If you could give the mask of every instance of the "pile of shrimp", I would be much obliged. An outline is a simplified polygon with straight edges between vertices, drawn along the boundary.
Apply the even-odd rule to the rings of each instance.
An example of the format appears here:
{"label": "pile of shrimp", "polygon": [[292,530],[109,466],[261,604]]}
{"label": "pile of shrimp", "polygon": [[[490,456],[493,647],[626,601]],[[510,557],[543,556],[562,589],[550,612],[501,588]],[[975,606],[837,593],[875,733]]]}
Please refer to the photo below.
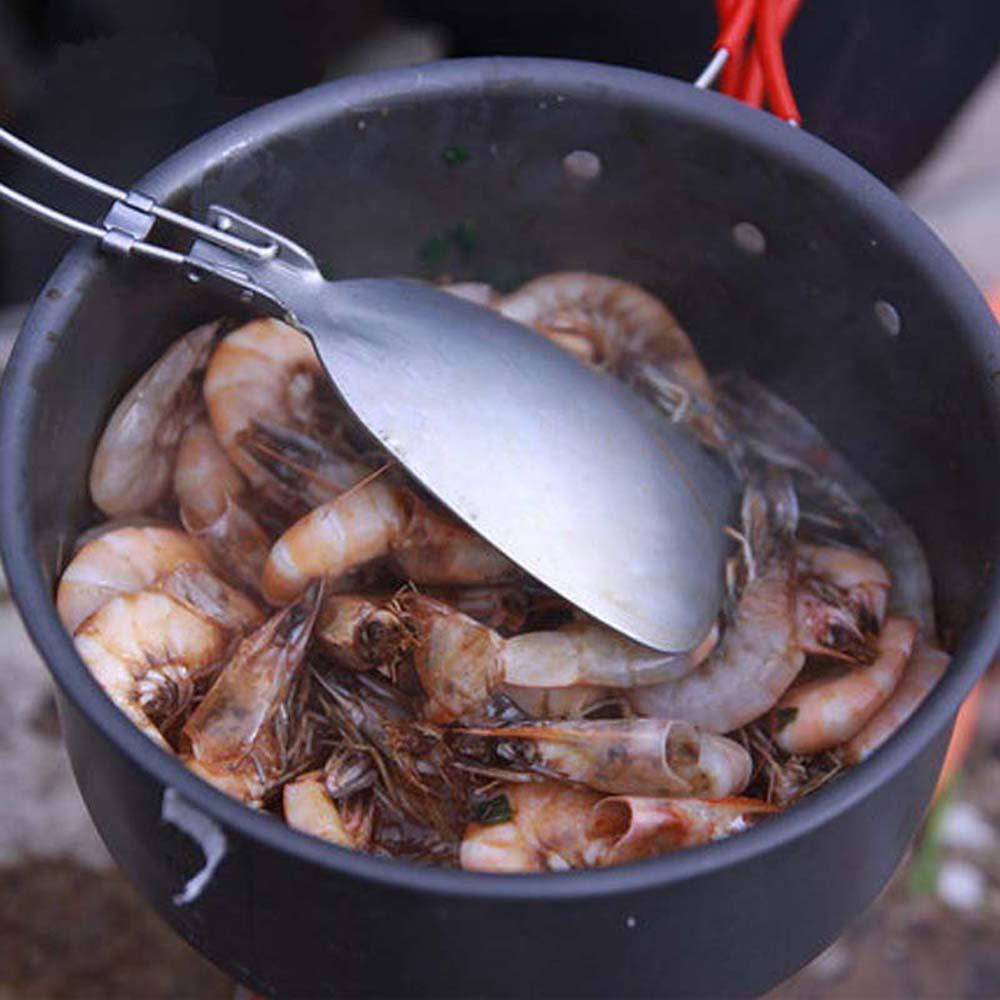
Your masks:
{"label": "pile of shrimp", "polygon": [[543,275],[506,296],[477,283],[443,286],[519,321],[606,376],[621,378],[668,420],[685,426],[737,481],[742,499],[732,524],[725,599],[716,624],[695,649],[671,654],[652,651],[602,626],[529,577],[411,482],[337,400],[306,337],[275,319],[207,323],[179,338],[120,402],[98,443],[90,474],[91,498],[108,519],[84,533],[58,585],[57,608],[86,666],[113,701],[153,742],[228,795],[338,846],[486,872],[533,872],[608,866],[718,840],[765,820],[876,750],[912,713],[949,664],[936,639],[928,570],[919,543],[904,522],[798,412],[744,374],[709,377],[684,331],[662,302],[633,284],[592,273]]}

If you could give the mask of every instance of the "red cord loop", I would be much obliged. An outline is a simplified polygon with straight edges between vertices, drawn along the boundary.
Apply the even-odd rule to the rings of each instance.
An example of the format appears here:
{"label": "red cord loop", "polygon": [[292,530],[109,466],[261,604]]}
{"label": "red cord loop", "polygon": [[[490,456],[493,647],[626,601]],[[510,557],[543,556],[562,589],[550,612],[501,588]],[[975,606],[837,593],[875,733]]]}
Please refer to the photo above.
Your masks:
{"label": "red cord loop", "polygon": [[[756,107],[762,107],[766,96],[769,108],[777,115],[798,125],[802,120],[789,83],[782,48],[782,40],[801,5],[801,0],[714,0],[720,31],[714,47],[716,51],[724,47],[730,54],[721,79],[720,91]],[[753,40],[749,38],[751,25],[754,30]]]}

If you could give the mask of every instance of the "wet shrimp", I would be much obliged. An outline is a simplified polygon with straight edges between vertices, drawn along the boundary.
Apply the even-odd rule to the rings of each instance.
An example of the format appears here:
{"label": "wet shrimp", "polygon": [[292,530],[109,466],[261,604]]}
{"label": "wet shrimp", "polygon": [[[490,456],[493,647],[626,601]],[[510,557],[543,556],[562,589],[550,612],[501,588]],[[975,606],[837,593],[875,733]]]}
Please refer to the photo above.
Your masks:
{"label": "wet shrimp", "polygon": [[605,865],[615,865],[663,855],[684,848],[707,844],[746,830],[759,818],[777,811],[776,807],[756,799],[735,797],[715,800],[692,798],[656,798],[629,796],[618,796],[604,799],[592,809],[588,833],[592,840],[603,845],[600,862]]}
{"label": "wet shrimp", "polygon": [[200,408],[197,380],[208,359],[212,344],[221,324],[214,322],[196,328],[176,341],[139,380],[120,402],[107,424],[96,449],[90,472],[89,485],[93,502],[110,518],[152,511],[163,500],[169,488],[177,444],[183,431],[196,416]]}
{"label": "wet shrimp", "polygon": [[[325,375],[311,342],[304,334],[275,319],[259,319],[244,325],[224,338],[211,356],[204,380],[204,397],[213,429],[232,462],[257,490],[273,486],[272,475],[246,444],[258,428],[272,426],[291,430],[318,429],[317,422],[302,399],[314,385],[323,383]],[[338,463],[331,457],[324,474],[335,490],[343,490],[357,482],[369,470],[347,458]]]}
{"label": "wet shrimp", "polygon": [[888,699],[856,734],[849,741],[840,753],[844,762],[850,765],[860,763],[876,750],[908,720],[945,673],[950,662],[950,656],[922,638],[918,638],[914,644],[912,654],[895,689]]}
{"label": "wet shrimp", "polygon": [[344,593],[328,595],[322,607],[315,631],[316,643],[338,664],[348,669],[362,671],[378,668],[391,676],[394,667],[410,648],[410,632],[398,603],[391,598],[379,598],[361,594]]}
{"label": "wet shrimp", "polygon": [[668,795],[720,798],[743,792],[751,778],[751,758],[742,745],[713,733],[702,733],[688,723],[664,720],[637,719],[552,722],[545,721],[498,727],[466,727],[458,733],[487,738],[504,761],[527,770],[581,784],[611,794]]}
{"label": "wet shrimp", "polygon": [[794,534],[797,521],[797,501],[788,479],[775,474],[762,486],[751,481],[744,494],[743,509],[744,530],[752,556],[755,575],[746,583],[732,619],[714,651],[697,669],[678,681],[638,688],[628,693],[634,709],[641,715],[684,720],[713,732],[729,732],[744,725],[771,709],[796,678],[806,658],[798,634],[795,606]]}
{"label": "wet shrimp", "polygon": [[806,652],[828,658],[857,662],[870,662],[875,658],[878,630],[885,617],[890,586],[889,575],[881,562],[867,554],[839,546],[820,546],[798,543],[797,548],[799,578],[796,609],[801,639]]}
{"label": "wet shrimp", "polygon": [[174,474],[174,490],[179,505],[181,522],[192,536],[204,543],[219,565],[237,582],[252,592],[256,592],[271,544],[269,536],[245,505],[247,483],[227,457],[207,422],[199,421],[190,426],[180,442]]}
{"label": "wet shrimp", "polygon": [[925,554],[913,530],[841,454],[834,450],[817,429],[799,412],[749,376],[741,373],[728,373],[713,379],[721,410],[740,433],[748,447],[765,460],[793,472],[821,498],[839,521],[850,527],[864,545],[884,563],[892,582],[888,611],[916,621],[923,636],[933,643],[936,635],[932,582]]}
{"label": "wet shrimp", "polygon": [[631,714],[630,707],[618,689],[588,685],[551,688],[523,687],[505,684],[500,687],[501,693],[511,700],[521,712],[533,719],[573,719],[584,718],[601,709],[614,709],[619,716]]}
{"label": "wet shrimp", "polygon": [[865,616],[878,626],[885,618],[891,582],[888,572],[881,562],[870,555],[843,547],[811,545],[799,542],[796,548],[800,575],[824,578],[844,591]]}
{"label": "wet shrimp", "polygon": [[314,585],[295,603],[283,609],[243,639],[183,728],[182,738],[189,749],[185,761],[190,769],[225,792],[251,805],[260,805],[280,771],[281,755],[271,723],[300,671],[321,601],[322,585]]}
{"label": "wet shrimp", "polygon": [[640,645],[600,625],[575,623],[552,632],[532,632],[507,639],[451,607],[424,595],[403,595],[398,602],[415,630],[413,663],[428,701],[426,716],[436,722],[481,718],[494,692],[504,683],[519,688],[568,688],[580,685],[623,688],[684,675],[695,667],[705,645],[688,654],[665,654]]}
{"label": "wet shrimp", "polygon": [[264,595],[273,603],[284,603],[298,595],[312,579],[327,578],[334,581],[375,559],[391,555],[400,565],[406,577],[420,584],[481,583],[508,579],[519,575],[517,568],[485,541],[450,518],[430,510],[409,491],[381,478],[372,480],[314,509],[286,531],[271,549],[262,577]]}
{"label": "wet shrimp", "polygon": [[580,344],[587,344],[595,362],[617,370],[626,358],[639,358],[675,372],[699,394],[710,398],[712,393],[706,373],[689,339],[672,313],[656,298],[637,285],[606,276],[581,272],[563,272],[545,275],[533,280],[501,299],[497,307],[505,316],[532,327],[575,353],[581,353]]}
{"label": "wet shrimp", "polygon": [[[74,637],[79,655],[116,706],[146,735],[164,749],[170,749],[160,732],[187,709],[197,686],[212,676],[219,667],[234,637],[258,619],[257,609],[249,602],[242,603],[237,599],[222,607],[217,588],[200,595],[194,592],[201,583],[190,579],[178,595],[157,588],[121,594],[106,603],[80,625]],[[210,607],[215,613],[213,617],[199,612],[200,607]]]}
{"label": "wet shrimp", "polygon": [[73,633],[79,624],[100,607],[121,594],[144,589],[183,562],[208,566],[208,558],[201,544],[179,529],[162,526],[122,527],[103,534],[83,546],[63,572],[58,586],[56,601],[60,617],[68,630]]}
{"label": "wet shrimp", "polygon": [[373,811],[370,796],[353,796],[341,801],[335,801],[328,791],[324,770],[307,772],[285,784],[282,793],[283,813],[286,823],[293,828],[346,848],[365,851],[371,847],[373,832]]}
{"label": "wet shrimp", "polygon": [[548,782],[504,786],[503,793],[509,802],[512,819],[498,824],[471,823],[466,830],[460,850],[460,863],[465,870],[498,873],[595,868],[662,855],[684,847],[708,843],[747,828],[756,817],[774,812],[776,808],[754,799],[703,800],[683,798],[609,797]]}
{"label": "wet shrimp", "polygon": [[917,630],[916,624],[905,618],[890,617],[886,620],[879,636],[877,657],[872,664],[852,667],[842,674],[810,679],[791,688],[776,706],[773,715],[773,739],[785,752],[803,755],[815,754],[842,744],[858,733],[892,694],[899,682],[909,657]]}

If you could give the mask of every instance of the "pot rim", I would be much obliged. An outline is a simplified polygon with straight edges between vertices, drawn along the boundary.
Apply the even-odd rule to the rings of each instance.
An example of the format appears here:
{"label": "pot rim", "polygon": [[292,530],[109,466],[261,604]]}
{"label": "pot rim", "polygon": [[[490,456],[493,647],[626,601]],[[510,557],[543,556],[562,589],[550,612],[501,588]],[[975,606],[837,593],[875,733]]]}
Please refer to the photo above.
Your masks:
{"label": "pot rim", "polygon": [[[988,666],[1000,642],[1000,572],[997,545],[983,555],[992,564],[977,610],[944,678],[905,725],[875,755],[788,810],[738,836],[656,859],[602,870],[501,876],[442,869],[345,850],[294,830],[275,819],[245,807],[190,773],[177,759],[158,749],[113,705],[85,667],[60,622],[34,546],[27,483],[28,413],[35,404],[33,372],[51,358],[62,330],[92,277],[107,266],[123,266],[101,256],[94,239],[79,239],[60,264],[31,309],[7,367],[0,396],[0,545],[11,591],[35,645],[64,694],[123,753],[156,782],[175,789],[189,803],[250,840],[345,876],[438,895],[489,899],[548,900],[603,896],[660,888],[701,876],[779,849],[854,806],[904,768],[952,720],[963,698]],[[814,136],[716,93],[697,90],[689,84],[642,71],[572,60],[508,57],[453,60],[367,74],[324,84],[253,110],[184,147],[146,175],[136,187],[150,195],[175,201],[196,186],[207,168],[249,146],[266,143],[268,135],[324,122],[333,116],[366,115],[375,110],[440,97],[494,92],[542,94],[572,100],[616,100],[696,119],[767,156],[779,158],[835,194],[849,200],[885,234],[892,252],[905,253],[940,296],[949,300],[957,321],[965,328],[986,389],[992,426],[1000,438],[1000,387],[990,380],[997,326],[981,295],[949,252],[916,216],[864,169]]]}

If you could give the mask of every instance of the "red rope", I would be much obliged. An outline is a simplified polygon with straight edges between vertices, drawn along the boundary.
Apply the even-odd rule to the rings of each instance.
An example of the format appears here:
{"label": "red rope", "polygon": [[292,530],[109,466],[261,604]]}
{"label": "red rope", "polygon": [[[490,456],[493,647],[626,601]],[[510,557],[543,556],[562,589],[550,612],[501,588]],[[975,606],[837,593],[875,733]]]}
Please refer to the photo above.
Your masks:
{"label": "red rope", "polygon": [[797,124],[801,124],[801,116],[789,83],[782,48],[781,13],[778,6],[783,0],[759,0],[755,25],[755,42],[763,72],[765,90],[769,106],[775,115]]}

